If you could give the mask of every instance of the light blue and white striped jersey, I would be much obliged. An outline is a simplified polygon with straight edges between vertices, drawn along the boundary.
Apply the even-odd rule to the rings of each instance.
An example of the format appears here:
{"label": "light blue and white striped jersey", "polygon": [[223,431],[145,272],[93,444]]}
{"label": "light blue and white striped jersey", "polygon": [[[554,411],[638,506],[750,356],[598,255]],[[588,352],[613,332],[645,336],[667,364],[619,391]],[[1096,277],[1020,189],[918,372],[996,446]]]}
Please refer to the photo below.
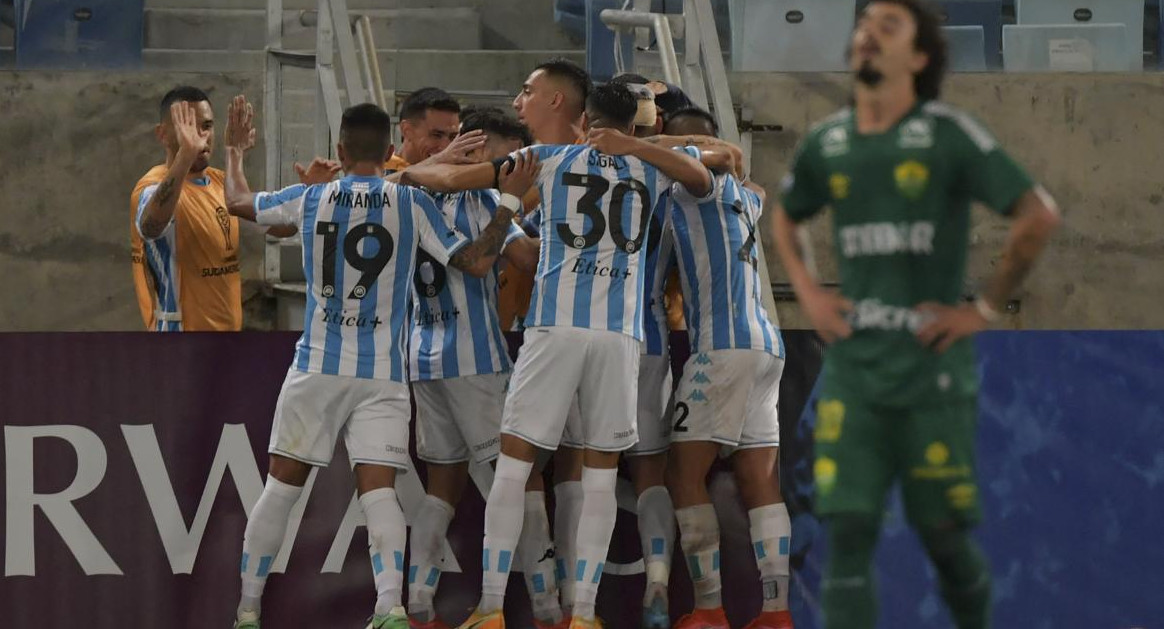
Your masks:
{"label": "light blue and white striped jersey", "polygon": [[[541,163],[538,185],[543,207],[538,228],[541,235],[540,257],[525,326],[564,326],[620,332],[643,340],[644,279],[642,249],[646,240],[650,218],[661,196],[668,190],[673,181],[651,164],[632,156],[610,156],[584,145],[536,145],[523,150],[537,154]],[[698,150],[690,146],[681,150],[698,159]]]}
{"label": "light blue and white striped jersey", "polygon": [[[477,278],[444,265],[422,248],[419,252],[414,282],[417,305],[412,321],[410,348],[410,376],[412,381],[440,379],[508,371],[511,366],[497,311],[498,284],[496,267],[483,278]],[[500,193],[495,190],[475,190],[434,196],[446,222],[468,237],[476,239],[492,220],[500,199]],[[526,236],[519,226],[512,223],[504,245]]]}
{"label": "light blue and white striped jersey", "polygon": [[668,275],[675,262],[674,238],[669,225],[670,191],[660,197],[656,210],[651,219],[644,263],[644,284],[648,306],[644,311],[644,326],[643,353],[647,355],[660,356],[666,355],[669,345],[669,329],[665,304],[665,287]]}
{"label": "light blue and white striped jersey", "polygon": [[293,365],[298,371],[407,382],[405,359],[410,301],[419,245],[442,265],[469,241],[446,222],[431,198],[421,190],[388,182],[380,178],[349,175],[337,181],[312,186],[294,185],[274,193],[259,193],[255,198],[256,220],[262,224],[298,224],[303,238],[303,262],[308,291],[303,335],[297,345]]}
{"label": "light blue and white striped jersey", "polygon": [[757,193],[747,189],[731,174],[717,174],[713,191],[705,198],[695,198],[680,185],[673,186],[671,224],[674,233],[684,299],[684,308],[693,353],[724,349],[755,349],[784,357],[784,347],[779,330],[772,322],[763,304],[762,287],[758,270],[757,223],[764,208]]}

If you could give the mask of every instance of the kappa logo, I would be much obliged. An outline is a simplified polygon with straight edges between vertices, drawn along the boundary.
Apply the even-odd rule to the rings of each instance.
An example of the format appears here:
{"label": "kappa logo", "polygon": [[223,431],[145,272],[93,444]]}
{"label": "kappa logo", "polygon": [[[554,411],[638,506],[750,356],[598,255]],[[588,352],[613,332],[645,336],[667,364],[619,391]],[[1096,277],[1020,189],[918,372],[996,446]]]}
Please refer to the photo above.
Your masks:
{"label": "kappa logo", "polygon": [[696,389],[691,392],[687,398],[688,401],[699,402],[707,402],[708,399],[704,393],[698,389]]}
{"label": "kappa logo", "polygon": [[692,382],[700,384],[709,384],[711,381],[709,377],[705,373],[701,371],[697,371],[692,377]]}
{"label": "kappa logo", "polygon": [[711,365],[712,362],[709,356],[705,353],[699,353],[694,360],[694,364],[701,365]]}

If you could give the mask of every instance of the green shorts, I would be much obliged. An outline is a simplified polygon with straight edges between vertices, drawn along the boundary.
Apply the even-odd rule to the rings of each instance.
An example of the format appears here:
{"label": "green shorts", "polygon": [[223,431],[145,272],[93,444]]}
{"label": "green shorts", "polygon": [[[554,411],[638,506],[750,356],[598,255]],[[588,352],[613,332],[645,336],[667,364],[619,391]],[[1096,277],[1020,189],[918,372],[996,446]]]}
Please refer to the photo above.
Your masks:
{"label": "green shorts", "polygon": [[886,497],[894,482],[900,479],[907,518],[915,526],[935,526],[947,524],[973,525],[981,519],[981,512],[975,472],[975,435],[978,401],[973,398],[956,398],[903,407],[883,407],[826,384],[818,404],[815,444],[816,511],[821,516],[857,513],[880,517],[885,507]]}

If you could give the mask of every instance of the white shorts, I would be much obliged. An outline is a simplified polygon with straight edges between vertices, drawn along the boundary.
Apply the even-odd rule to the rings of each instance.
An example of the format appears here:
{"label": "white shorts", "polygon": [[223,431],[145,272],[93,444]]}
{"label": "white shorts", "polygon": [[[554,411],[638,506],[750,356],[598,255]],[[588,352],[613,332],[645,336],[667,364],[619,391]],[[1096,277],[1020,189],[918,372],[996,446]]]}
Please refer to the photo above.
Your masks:
{"label": "white shorts", "polygon": [[578,400],[579,418],[577,429],[571,429],[572,438],[588,449],[612,452],[624,451],[634,445],[638,438],[634,415],[636,406],[640,342],[623,333],[568,327],[533,327],[524,332],[525,341],[514,370],[506,400],[501,433],[515,436],[544,449],[555,450],[562,441],[570,406],[576,395]]}
{"label": "white shorts", "polygon": [[445,464],[465,462],[471,458],[479,463],[487,463],[497,458],[499,451],[501,420],[510,373],[495,373],[413,382],[413,392],[417,413],[416,433],[418,458],[428,463]]}
{"label": "white shorts", "polygon": [[410,458],[408,449],[410,406],[408,386],[399,382],[302,372],[292,368],[288,372],[277,403],[268,453],[281,455],[310,465],[324,467],[330,463],[338,437],[343,436],[351,464],[361,463],[388,466],[404,470],[409,468]]}
{"label": "white shorts", "polygon": [[672,380],[670,356],[642,355],[638,377],[637,428],[640,441],[627,451],[627,456],[637,456],[657,454],[669,449],[671,438],[674,397],[672,390]]}
{"label": "white shorts", "polygon": [[584,431],[581,425],[581,416],[577,394],[572,400],[567,413],[566,423],[561,440],[560,446],[569,448],[582,449],[585,447]]}
{"label": "white shorts", "polygon": [[779,447],[779,427],[778,414],[779,386],[784,364],[783,359],[759,350],[728,349],[693,354],[686,363],[676,397],[672,442],[707,441],[719,443],[731,448]]}

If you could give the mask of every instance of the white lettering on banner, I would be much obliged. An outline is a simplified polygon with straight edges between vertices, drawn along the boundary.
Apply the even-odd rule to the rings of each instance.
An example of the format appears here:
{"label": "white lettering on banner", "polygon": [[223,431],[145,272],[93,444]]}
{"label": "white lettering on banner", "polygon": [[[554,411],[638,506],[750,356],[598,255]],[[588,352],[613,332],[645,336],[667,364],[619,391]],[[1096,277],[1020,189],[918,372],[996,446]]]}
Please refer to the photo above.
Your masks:
{"label": "white lettering on banner", "polygon": [[172,570],[176,574],[191,574],[210,514],[225,473],[229,469],[245,510],[248,515],[261,494],[263,482],[248,441],[244,424],[225,425],[191,526],[187,529],[160,450],[153,425],[122,425],[121,429],[153,516]]}
{"label": "white lettering on banner", "polygon": [[[52,425],[48,426],[4,426],[6,461],[6,511],[5,576],[34,576],[36,571],[34,525],[36,507],[40,508],[51,525],[56,529],[87,575],[122,575],[120,569],[81,517],[72,502],[89,494],[99,485],[107,469],[107,451],[97,434],[82,426]],[[77,458],[77,472],[67,488],[55,494],[37,494],[34,490],[34,440],[43,436],[66,440],[74,450]]]}
{"label": "white lettering on banner", "polygon": [[[102,483],[108,467],[108,453],[99,436],[87,427],[67,425],[44,426],[4,426],[6,462],[6,502],[5,576],[35,576],[35,511],[39,507],[87,575],[122,575],[122,572],[72,503],[94,491]],[[120,427],[173,574],[191,574],[213,507],[228,469],[238,491],[240,502],[248,517],[261,494],[263,483],[244,424],[224,425],[191,525],[187,528],[153,424],[121,425]],[[43,437],[63,439],[76,451],[77,471],[67,488],[54,494],[35,494],[34,440]],[[340,573],[357,528],[365,526],[364,512],[353,494],[320,572]],[[272,567],[273,573],[285,571],[317,476],[314,469],[292,511],[282,548]],[[397,496],[408,523],[414,520],[423,503],[425,491],[410,462],[409,473],[396,476]],[[470,465],[470,474],[482,496],[487,496],[494,472],[488,465]],[[620,508],[634,513],[636,503],[632,485],[620,480],[617,493]],[[642,560],[626,564],[608,563],[604,571],[613,574],[637,574],[643,572]],[[448,542],[444,542],[444,570],[449,573],[462,571]]]}

